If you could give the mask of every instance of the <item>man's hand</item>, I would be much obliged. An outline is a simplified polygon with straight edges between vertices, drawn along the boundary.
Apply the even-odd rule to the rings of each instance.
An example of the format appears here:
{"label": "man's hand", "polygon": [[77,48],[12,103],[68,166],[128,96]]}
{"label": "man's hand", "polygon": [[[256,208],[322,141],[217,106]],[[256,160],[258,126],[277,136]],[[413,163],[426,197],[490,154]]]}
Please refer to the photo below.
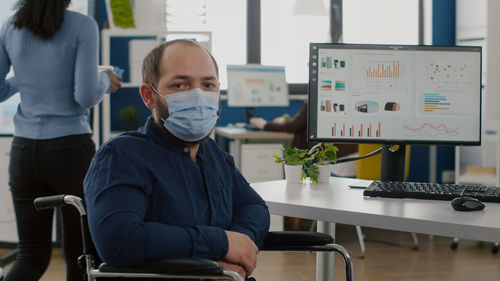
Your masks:
{"label": "man's hand", "polygon": [[236,232],[225,230],[228,240],[228,250],[226,255],[224,261],[235,264],[240,265],[245,270],[246,276],[250,276],[255,268],[257,259],[258,248],[255,244],[247,235]]}
{"label": "man's hand", "polygon": [[222,268],[224,270],[230,270],[238,273],[244,280],[246,277],[246,273],[243,267],[237,264],[227,262],[223,261],[216,261]]}
{"label": "man's hand", "polygon": [[267,121],[262,118],[258,117],[252,117],[254,118],[250,118],[249,123],[250,123],[256,126],[260,129],[264,129],[264,127],[267,123]]}

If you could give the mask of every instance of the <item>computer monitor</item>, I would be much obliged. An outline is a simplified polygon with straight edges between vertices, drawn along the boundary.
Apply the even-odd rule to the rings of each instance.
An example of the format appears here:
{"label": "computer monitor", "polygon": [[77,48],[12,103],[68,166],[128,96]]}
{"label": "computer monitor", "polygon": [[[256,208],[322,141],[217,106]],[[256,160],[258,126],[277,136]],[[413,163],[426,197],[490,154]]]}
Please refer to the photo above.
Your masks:
{"label": "computer monitor", "polygon": [[[308,137],[310,141],[319,142],[354,143],[453,145],[481,145],[481,47],[459,46],[364,45],[324,43],[310,43],[310,62],[308,124]],[[382,173],[394,173],[386,168],[382,159]],[[399,170],[394,177],[398,180],[403,178]],[[387,150],[385,158],[389,158],[391,153]],[[400,169],[393,166],[389,169]]]}
{"label": "computer monitor", "polygon": [[254,107],[289,106],[288,90],[288,86],[286,81],[285,70],[284,66],[271,66],[255,64],[249,64],[245,65],[227,65],[227,76],[228,80],[227,99],[228,106],[235,107],[247,107],[247,121],[252,114],[251,112]]}

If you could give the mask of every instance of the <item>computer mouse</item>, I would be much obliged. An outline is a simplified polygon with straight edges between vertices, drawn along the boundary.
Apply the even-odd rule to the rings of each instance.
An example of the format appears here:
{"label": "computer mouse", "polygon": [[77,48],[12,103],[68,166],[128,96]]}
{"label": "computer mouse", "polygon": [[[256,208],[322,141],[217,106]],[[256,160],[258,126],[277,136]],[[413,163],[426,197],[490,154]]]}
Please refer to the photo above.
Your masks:
{"label": "computer mouse", "polygon": [[475,198],[463,196],[464,197],[459,197],[455,198],[451,201],[451,205],[455,211],[477,211],[482,210],[485,208],[485,204],[479,200]]}

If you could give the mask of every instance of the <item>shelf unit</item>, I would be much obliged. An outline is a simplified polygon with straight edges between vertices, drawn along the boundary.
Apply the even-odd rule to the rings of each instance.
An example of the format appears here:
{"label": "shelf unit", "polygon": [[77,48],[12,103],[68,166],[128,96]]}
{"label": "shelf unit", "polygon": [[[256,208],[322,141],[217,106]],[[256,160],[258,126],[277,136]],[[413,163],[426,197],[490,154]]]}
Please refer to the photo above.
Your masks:
{"label": "shelf unit", "polygon": [[[497,77],[500,72],[500,66],[495,62],[500,62],[500,52],[498,52],[499,40],[498,31],[500,24],[500,20],[495,13],[500,6],[497,0],[479,0],[475,1],[457,0],[456,5],[456,44],[461,45],[478,45],[483,47],[482,62],[483,67],[482,80],[483,85],[482,98],[483,111],[482,118],[481,147],[455,147],[455,182],[459,184],[476,184],[500,186],[500,114],[496,107],[500,98],[500,85]],[[469,166],[494,167],[494,174],[468,173],[465,168]],[[488,76],[494,78],[488,80]]]}
{"label": "shelf unit", "polygon": [[[111,65],[110,50],[111,52],[111,39],[117,37],[154,37],[159,44],[166,35],[166,30],[136,29],[116,29],[104,29],[101,33],[101,64],[106,65]],[[101,144],[100,140],[102,135],[102,142],[104,142],[111,137],[111,98],[110,94],[105,94],[101,103],[94,111],[94,115],[93,122],[94,128],[100,128],[100,130],[94,130],[94,134],[93,136],[95,144]],[[139,84],[123,82],[122,87],[139,87]],[[102,115],[102,122],[101,120]]]}
{"label": "shelf unit", "polygon": [[[146,40],[156,40],[158,44],[166,40],[170,40],[182,38],[186,38],[197,39],[200,44],[209,50],[211,49],[212,36],[212,32],[182,31],[169,31],[158,29],[150,29],[138,28],[132,29],[113,28],[101,30],[101,65],[112,65],[110,53],[111,51],[111,39],[119,37],[126,38],[142,38],[146,37],[156,39],[143,39]],[[95,107],[93,118],[93,128],[100,128],[100,130],[94,130],[93,139],[96,144],[101,144],[100,139],[103,143],[113,135],[111,131],[111,98],[110,94],[105,94],[100,105]],[[141,84],[139,83],[133,83],[125,81],[122,85],[122,88],[139,88]]]}

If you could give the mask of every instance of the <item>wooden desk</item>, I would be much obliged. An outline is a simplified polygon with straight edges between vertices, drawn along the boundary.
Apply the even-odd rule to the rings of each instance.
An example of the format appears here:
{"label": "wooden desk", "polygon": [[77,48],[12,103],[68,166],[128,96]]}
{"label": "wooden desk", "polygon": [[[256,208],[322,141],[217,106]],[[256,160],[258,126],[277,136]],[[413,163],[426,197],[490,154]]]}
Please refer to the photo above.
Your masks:
{"label": "wooden desk", "polygon": [[[449,201],[406,199],[376,198],[363,197],[363,189],[351,188],[347,185],[357,182],[370,182],[364,180],[331,177],[329,183],[323,183],[287,184],[285,180],[255,183],[251,186],[259,193],[266,202],[271,213],[277,215],[284,215],[302,218],[318,220],[318,231],[325,232],[335,236],[335,222],[339,223],[418,233],[494,242],[500,241],[500,203],[485,203],[486,207],[483,211],[471,212],[458,212],[453,210]],[[333,254],[318,254],[316,280],[333,280],[334,266]]]}

